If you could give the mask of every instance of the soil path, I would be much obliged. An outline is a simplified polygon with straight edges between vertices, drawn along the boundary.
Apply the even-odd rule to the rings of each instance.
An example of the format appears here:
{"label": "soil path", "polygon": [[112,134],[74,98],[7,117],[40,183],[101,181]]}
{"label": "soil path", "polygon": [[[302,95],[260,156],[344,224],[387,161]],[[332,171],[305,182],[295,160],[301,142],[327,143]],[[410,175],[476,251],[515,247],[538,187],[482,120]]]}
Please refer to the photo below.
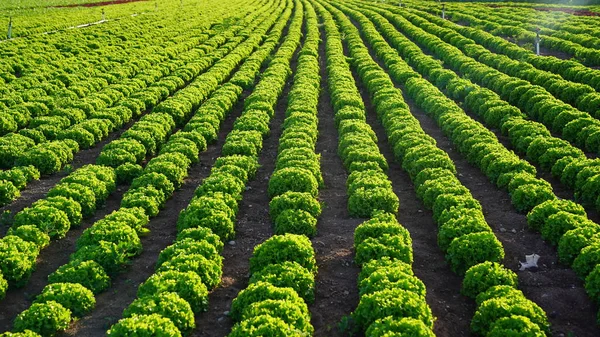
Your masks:
{"label": "soil path", "polygon": [[[151,219],[147,227],[151,231],[148,235],[141,238],[144,249],[141,255],[132,260],[130,265],[127,269],[112,280],[112,285],[107,292],[103,292],[96,297],[97,304],[91,314],[82,318],[74,324],[62,336],[103,336],[108,329],[122,317],[122,312],[136,297],[138,286],[154,273],[156,263],[159,253],[175,239],[177,233],[175,225],[181,210],[187,206],[194,195],[194,191],[204,178],[208,176],[215,160],[219,156],[225,137],[233,127],[233,123],[244,107],[241,100],[228,117],[219,131],[217,143],[208,145],[207,151],[200,154],[200,162],[191,167],[182,187],[176,191],[171,199],[169,199],[157,217]],[[245,92],[244,97],[249,93]]]}
{"label": "soil path", "polygon": [[[292,75],[289,79],[275,107],[275,112],[270,126],[271,134],[263,140],[263,148],[259,158],[260,167],[253,180],[248,183],[239,208],[235,231],[236,235],[235,239],[226,244],[222,254],[224,258],[223,273],[221,284],[209,294],[209,310],[196,318],[197,329],[192,332],[190,337],[207,337],[226,336],[231,330],[234,322],[228,315],[232,301],[240,291],[247,287],[249,276],[249,260],[252,255],[254,247],[261,243],[273,235],[269,213],[269,197],[267,192],[268,182],[274,168],[280,136],[287,106],[287,97],[292,85]],[[297,59],[299,47],[291,61],[292,74],[296,71]],[[289,22],[283,32],[282,37],[288,36]]]}
{"label": "soil path", "polygon": [[354,263],[353,239],[354,229],[364,220],[350,217],[347,210],[347,202],[346,185],[347,173],[340,158],[337,154],[338,138],[335,125],[333,108],[331,103],[327,79],[325,45],[326,35],[321,25],[321,37],[322,41],[319,47],[319,59],[321,75],[321,91],[318,108],[319,130],[316,150],[321,156],[321,169],[324,180],[325,186],[319,193],[319,198],[324,202],[322,214],[319,220],[317,234],[312,240],[319,270],[315,280],[316,284],[315,302],[310,307],[313,325],[315,329],[315,336],[342,336],[339,326],[340,321],[354,310],[358,304],[358,296],[357,279],[360,269]]}

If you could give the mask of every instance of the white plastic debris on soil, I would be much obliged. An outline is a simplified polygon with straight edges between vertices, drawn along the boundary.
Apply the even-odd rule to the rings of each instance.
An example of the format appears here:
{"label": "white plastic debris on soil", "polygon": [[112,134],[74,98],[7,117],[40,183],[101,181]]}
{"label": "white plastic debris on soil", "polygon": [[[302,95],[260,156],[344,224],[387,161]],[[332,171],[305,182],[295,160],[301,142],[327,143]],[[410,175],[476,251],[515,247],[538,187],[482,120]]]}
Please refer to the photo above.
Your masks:
{"label": "white plastic debris on soil", "polygon": [[540,257],[540,256],[534,253],[534,254],[524,256],[526,257],[526,262],[520,262],[521,265],[520,270],[521,271],[525,270],[529,268],[538,268],[537,263]]}

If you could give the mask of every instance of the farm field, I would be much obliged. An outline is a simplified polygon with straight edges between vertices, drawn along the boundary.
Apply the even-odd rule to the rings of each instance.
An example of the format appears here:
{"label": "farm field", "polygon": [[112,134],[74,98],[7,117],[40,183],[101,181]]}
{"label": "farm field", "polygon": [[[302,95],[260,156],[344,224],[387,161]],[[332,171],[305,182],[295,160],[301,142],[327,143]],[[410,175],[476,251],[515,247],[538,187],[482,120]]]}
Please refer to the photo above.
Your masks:
{"label": "farm field", "polygon": [[79,336],[369,336],[595,337],[600,331],[600,6],[507,2],[478,3],[419,1],[315,0],[166,0],[162,1],[10,0],[0,3],[0,30],[12,27],[0,40],[0,337]]}

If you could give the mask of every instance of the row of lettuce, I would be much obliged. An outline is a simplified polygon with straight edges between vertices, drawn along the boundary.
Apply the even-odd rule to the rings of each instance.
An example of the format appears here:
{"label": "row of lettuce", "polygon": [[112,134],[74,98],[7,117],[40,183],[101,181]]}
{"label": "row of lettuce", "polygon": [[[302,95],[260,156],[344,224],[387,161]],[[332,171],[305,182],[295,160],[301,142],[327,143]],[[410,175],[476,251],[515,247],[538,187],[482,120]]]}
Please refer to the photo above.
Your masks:
{"label": "row of lettuce", "polygon": [[[97,7],[55,7],[45,1],[44,6],[39,6],[43,3],[38,3],[39,8],[25,8],[21,3],[19,6],[15,6],[16,3],[9,4],[16,7],[0,12],[0,22],[4,29],[8,26],[9,21],[12,21],[12,38],[19,38],[61,30],[103,20],[102,10]],[[142,13],[150,12],[155,9],[153,4],[141,3],[134,3],[132,4],[125,4],[118,6],[108,6],[104,8],[104,18],[108,20],[121,20],[132,15],[136,16]],[[5,29],[3,33],[0,37],[0,41],[8,38]]]}
{"label": "row of lettuce", "polygon": [[560,39],[589,48],[598,48],[598,42],[594,39],[600,36],[600,31],[597,27],[597,22],[596,18],[577,15],[561,11],[538,11],[519,7],[510,9],[492,10],[484,7],[482,12],[504,24],[508,23],[514,26],[518,26],[530,31],[534,31],[539,28],[541,34],[553,38],[552,42]]}
{"label": "row of lettuce", "polygon": [[[464,20],[496,35],[513,37],[521,43],[535,44],[536,32],[538,28],[541,35],[540,45],[551,50],[562,52],[574,57],[580,62],[592,66],[600,65],[600,54],[597,49],[599,44],[593,34],[600,34],[595,24],[579,22],[573,16],[565,15],[561,20],[553,19],[542,20],[536,24],[530,21],[531,16],[539,17],[535,11],[531,11],[527,14],[521,13],[516,9],[512,14],[491,12],[484,7],[472,8],[461,7],[449,9],[448,16],[454,21]],[[427,8],[427,10],[439,15],[442,11],[438,8]],[[420,9],[426,9],[420,4],[414,4]],[[550,28],[553,24],[559,26]]]}
{"label": "row of lettuce", "polygon": [[[406,88],[407,94],[422,108],[439,121],[449,121],[446,131],[460,133],[476,127],[458,107],[445,104],[448,100],[437,89],[409,67],[387,43],[370,20],[376,14],[362,9],[363,14],[350,6],[334,3],[343,12],[332,9],[345,35],[358,74],[369,92],[379,119],[383,125],[396,158],[402,165],[415,185],[415,190],[427,208],[433,209],[434,221],[439,225],[438,245],[444,252],[452,270],[460,275],[464,275],[462,294],[477,300],[477,308],[471,323],[471,330],[475,335],[496,336],[505,336],[511,333],[529,333],[533,336],[544,336],[550,333],[549,325],[545,312],[517,289],[518,282],[516,274],[500,264],[504,256],[504,249],[485,220],[479,203],[456,177],[456,170],[452,161],[445,152],[438,148],[434,139],[426,135],[404,101],[400,90],[395,88],[390,78],[371,57],[368,50],[364,45],[358,31],[344,13],[360,24],[360,32],[389,70],[392,77]],[[388,21],[387,28],[394,29]],[[492,153],[484,150],[482,155]],[[497,146],[495,151],[503,151]],[[436,105],[436,109],[429,108]]]}
{"label": "row of lettuce", "polygon": [[[214,63],[211,54],[230,37],[236,34],[235,30],[228,29],[224,31],[215,30],[202,34],[200,38],[194,39],[192,44],[186,43],[172,46],[167,53],[178,52],[173,58],[158,59],[156,64],[140,62],[147,65],[146,69],[142,68],[130,78],[110,84],[98,93],[69,103],[79,107],[65,109],[57,108],[48,116],[42,116],[32,119],[36,127],[21,129],[18,134],[10,133],[0,139],[0,167],[13,169],[0,172],[1,200],[3,205],[19,197],[19,191],[26,187],[28,179],[24,181],[19,173],[23,167],[32,166],[40,172],[32,176],[46,175],[54,173],[73,160],[73,156],[81,149],[87,149],[106,139],[111,133],[124,127],[126,123],[150,110],[172,112],[171,100],[166,99],[187,85]],[[128,162],[133,154],[137,157],[135,162],[145,158],[140,144],[130,146],[131,153],[125,153],[121,150],[127,147],[116,144],[110,145],[118,148],[109,154],[104,151],[97,163],[116,167],[121,163]],[[131,128],[122,134],[120,138],[138,141],[151,149],[147,152],[153,155],[156,151],[155,137],[165,136],[164,132],[155,135],[150,132],[143,132],[143,127]],[[99,97],[108,97],[107,93],[113,93],[105,102]]]}
{"label": "row of lettuce", "polygon": [[[120,78],[143,64],[135,62],[135,57],[141,58],[148,47],[159,55],[164,52],[157,47],[164,44],[171,45],[186,41],[186,29],[201,32],[229,17],[232,13],[221,7],[218,1],[206,1],[199,6],[203,12],[171,10],[167,9],[158,15],[140,15],[124,20],[111,20],[103,25],[70,30],[0,43],[0,52],[3,57],[0,61],[0,76],[4,84],[3,91],[20,96],[19,90],[25,90],[49,81],[62,79],[85,80],[80,74],[87,73],[91,77],[99,77],[103,71],[108,74],[103,77],[108,80]],[[87,86],[78,86],[73,89],[76,94]],[[241,2],[232,2],[232,6],[236,6],[242,10]],[[169,27],[168,31],[161,31],[160,27]],[[248,7],[256,6],[259,2],[253,2]],[[129,49],[129,47],[139,47],[139,50]],[[9,101],[2,102],[9,106]],[[197,25],[193,25],[194,20]]]}
{"label": "row of lettuce", "polygon": [[[351,316],[353,332],[364,332],[366,336],[385,336],[397,333],[424,336],[433,336],[434,317],[425,299],[426,290],[423,282],[414,275],[411,266],[413,262],[412,241],[408,231],[395,219],[400,204],[387,175],[388,164],[378,147],[376,135],[367,122],[364,103],[356,85],[341,42],[343,33],[350,49],[353,37],[345,29],[341,34],[335,22],[342,24],[329,4],[313,2],[324,22],[327,75],[329,90],[339,137],[338,144],[338,153],[349,175],[347,180],[348,208],[350,216],[368,218],[354,230],[355,263],[361,267],[358,283],[359,289],[359,304]],[[372,96],[375,103],[391,102],[390,91],[383,89],[384,83],[378,80],[381,95]],[[358,71],[373,79],[377,69],[365,64],[350,52],[354,65],[361,63],[368,67]]]}
{"label": "row of lettuce", "polygon": [[[585,280],[585,288],[593,300],[598,301],[598,289],[600,272],[596,234],[600,231],[598,225],[587,218],[584,208],[575,202],[558,198],[553,192],[549,183],[535,177],[535,168],[501,146],[494,135],[478,123],[466,116],[458,106],[427,81],[410,79],[405,83],[410,95],[415,95],[416,102],[429,114],[438,121],[439,125],[471,163],[481,169],[493,183],[509,192],[515,207],[522,212],[528,212],[527,220],[530,228],[541,232],[543,238],[554,245],[558,245],[559,259],[564,263],[572,266],[575,272]],[[491,100],[489,93],[472,85],[468,94],[464,92],[465,81],[441,68],[438,63],[422,54],[421,50],[397,32],[398,25],[394,26],[384,18],[374,12],[363,10],[396,48],[397,52],[431,81],[444,89],[458,100],[463,101],[468,109],[479,109],[481,118],[495,114],[492,110],[494,106],[510,108],[508,104],[496,98]],[[544,138],[535,140],[537,136],[528,122],[507,113],[498,120],[499,125],[513,137],[527,134],[532,142],[527,152],[528,157],[556,156],[556,152],[552,151],[550,146],[542,146],[551,142]],[[556,161],[552,172],[568,176],[575,182],[580,184],[588,178],[594,175],[594,166],[589,161],[570,159]],[[462,115],[458,119],[460,123],[444,118],[439,114],[453,110]],[[403,81],[402,77],[396,77],[397,82]],[[413,86],[419,81],[422,86]],[[382,59],[386,60],[386,55],[381,54]],[[425,91],[423,87],[431,88]],[[411,27],[406,25],[407,31]]]}
{"label": "row of lettuce", "polygon": [[[269,180],[268,193],[271,199],[269,207],[275,235],[255,247],[250,262],[250,279],[247,288],[241,291],[232,302],[230,316],[236,323],[228,336],[313,336],[314,329],[310,322],[309,304],[314,300],[315,277],[317,270],[315,254],[309,238],[315,235],[317,219],[321,212],[321,206],[317,200],[319,188],[323,185],[320,168],[319,158],[315,153],[317,133],[317,110],[320,82],[318,54],[319,33],[316,15],[313,8],[305,2],[297,2],[296,13],[300,19],[295,26],[290,26],[288,35],[294,42],[289,44],[286,52],[279,55],[280,70],[290,71],[289,62],[300,41],[303,11],[305,19],[305,34],[304,45],[297,55],[298,60],[292,86],[287,98],[288,103],[274,171]],[[279,91],[284,88],[286,75],[283,71],[269,80]]]}
{"label": "row of lettuce", "polygon": [[[572,266],[579,276],[585,279],[586,290],[594,300],[598,302],[598,277],[600,272],[595,270],[598,263],[595,235],[598,231],[598,225],[587,218],[584,208],[580,205],[568,200],[561,200],[551,192],[550,184],[540,179],[530,179],[531,183],[540,186],[545,186],[546,193],[536,193],[529,191],[529,206],[521,210],[528,211],[528,223],[530,228],[541,232],[543,238],[554,245],[558,245],[559,259],[564,263]],[[566,185],[575,189],[575,199],[585,205],[597,205],[598,192],[597,161],[584,158],[567,143],[551,137],[549,132],[540,125],[524,120],[518,116],[506,115],[489,126],[500,128],[508,134],[516,149],[545,169],[549,170]],[[486,116],[493,114],[491,110],[494,105],[508,107],[507,103],[499,100],[483,90],[475,88],[466,95],[455,88],[465,84],[459,79],[454,79],[455,89],[451,87],[450,81],[446,87],[447,92],[464,101],[467,107],[487,120]],[[584,132],[581,125],[574,121],[565,130]],[[508,189],[514,199],[514,190],[509,182]],[[496,180],[500,188],[504,185],[501,181]],[[419,64],[425,63],[421,56]],[[436,81],[430,74],[430,80]]]}
{"label": "row of lettuce", "polygon": [[[297,1],[285,40],[271,60],[252,93],[245,100],[243,113],[235,122],[232,130],[227,136],[220,156],[216,161],[210,174],[195,191],[195,195],[186,209],[182,211],[177,222],[178,238],[175,243],[164,250],[159,258],[157,271],[138,288],[138,298],[124,313],[125,317],[110,328],[108,336],[125,336],[135,332],[150,335],[180,336],[188,334],[194,327],[194,315],[207,309],[208,291],[219,285],[222,272],[222,258],[220,254],[224,243],[234,238],[238,207],[248,182],[254,178],[258,167],[258,157],[262,150],[263,138],[270,134],[270,122],[273,117],[275,105],[291,72],[289,65],[291,57],[300,41],[302,22],[302,8]],[[260,55],[263,60],[275,49],[288,19],[292,14],[292,2],[288,0],[284,13],[271,34],[255,55]],[[179,305],[179,311],[171,310],[169,300],[159,298],[169,292],[177,293],[190,305],[191,310]],[[258,328],[266,320],[256,319],[240,323],[236,328],[240,336],[249,336],[248,332]],[[256,298],[250,296],[245,300],[237,300],[231,311],[232,316],[247,314],[244,305],[251,305]],[[145,303],[153,297],[158,309],[134,313],[130,310],[138,303]],[[262,306],[254,305],[252,313],[257,316],[271,311],[277,303],[266,302]],[[263,247],[267,257],[275,254],[266,242]],[[162,267],[169,264],[177,266],[167,271]],[[193,237],[182,235],[188,232],[199,233]],[[256,292],[270,292],[263,287]],[[269,276],[265,271],[262,275],[266,281]]]}
{"label": "row of lettuce", "polygon": [[[463,36],[452,29],[440,26],[414,14],[395,12],[433,36],[436,42],[445,41],[434,48],[432,38],[427,34],[420,33],[419,42],[428,46],[437,56],[446,61],[451,68],[471,78],[499,94],[504,99],[518,107],[530,117],[543,123],[555,133],[562,134],[565,139],[575,143],[576,139],[574,135],[564,134],[564,128],[567,123],[577,119],[585,119],[590,122],[586,125],[591,127],[587,130],[592,132],[581,137],[580,142],[589,142],[591,152],[597,152],[598,148],[593,147],[594,141],[590,134],[598,131],[598,104],[600,96],[592,86],[568,81],[556,74],[537,69],[531,64],[514,60],[508,56],[495,54],[470,39]],[[456,63],[459,58],[461,63]]]}
{"label": "row of lettuce", "polygon": [[[29,125],[34,128],[46,123],[38,117],[59,116],[66,117],[71,120],[93,108],[111,106],[113,101],[129,95],[132,89],[126,90],[135,75],[160,63],[164,63],[162,68],[155,68],[152,72],[138,78],[140,82],[152,82],[151,77],[166,71],[165,62],[182,52],[189,50],[207,38],[205,31],[222,18],[223,13],[208,7],[207,15],[199,20],[191,20],[188,16],[180,22],[174,22],[172,15],[158,20],[150,18],[140,18],[138,22],[125,22],[115,23],[108,32],[100,29],[95,29],[51,35],[32,41],[24,41],[15,46],[9,46],[20,52],[14,56],[5,50],[1,75],[3,80],[1,104],[2,110],[2,134],[15,131]],[[62,45],[69,45],[79,51],[73,55],[63,49]],[[162,30],[154,27],[161,26],[172,26],[173,30]],[[46,127],[39,130],[45,134],[53,134]],[[78,101],[87,97],[82,103]],[[89,42],[92,37],[95,43]]]}
{"label": "row of lettuce", "polygon": [[428,14],[423,7],[417,7],[424,10],[411,10],[410,12],[420,16],[442,27],[452,29],[464,36],[471,39],[479,44],[484,46],[494,52],[506,55],[515,60],[520,60],[533,65],[538,69],[557,74],[567,80],[589,85],[597,91],[600,90],[600,71],[596,69],[588,67],[574,60],[562,59],[552,56],[537,56],[535,52],[503,38],[492,34],[482,29],[477,29],[488,22],[481,20],[461,11],[459,19],[472,22],[474,26],[463,26],[456,24],[451,21],[442,19],[437,16]]}
{"label": "row of lettuce", "polygon": [[[419,67],[420,72],[434,81],[438,87],[445,89],[450,97],[464,102],[466,108],[477,115],[491,128],[501,129],[509,138],[515,149],[543,169],[550,171],[575,192],[575,200],[587,206],[600,206],[599,198],[597,170],[593,168],[597,160],[590,160],[580,148],[589,150],[593,147],[594,141],[600,134],[598,121],[594,118],[547,104],[539,89],[524,81],[507,79],[503,81],[499,76],[493,76],[493,70],[481,80],[482,71],[477,70],[477,62],[471,62],[472,66],[466,66],[473,60],[461,54],[459,50],[446,44],[434,35],[426,33],[400,16],[392,16],[388,13],[387,17],[398,26],[402,25],[404,33],[413,38],[450,64],[460,64],[460,72],[471,75],[471,80],[484,84],[494,90],[483,89],[473,82],[459,78],[455,73],[442,67],[435,59],[422,54],[412,58],[412,66]],[[420,49],[396,32],[394,38],[396,47],[417,51]],[[552,126],[551,131],[562,133],[564,140],[554,137],[543,124]],[[544,124],[525,119],[527,117],[520,111],[525,111],[529,116],[544,122]],[[523,109],[519,109],[502,100],[501,97]],[[585,168],[587,173],[578,175]],[[443,76],[437,72],[444,72]],[[493,82],[488,78],[494,78]],[[497,95],[494,91],[502,94]]]}
{"label": "row of lettuce", "polygon": [[[199,153],[205,150],[208,139],[204,139],[202,124],[197,130],[191,121],[180,131],[171,136],[163,146],[159,155],[151,160],[141,174],[134,180],[122,199],[121,208],[86,229],[77,241],[76,250],[69,263],[61,267],[49,276],[50,283],[30,308],[19,315],[15,322],[14,331],[33,331],[43,336],[49,336],[67,327],[72,317],[79,317],[93,308],[95,301],[93,295],[105,290],[110,286],[110,277],[116,274],[132,258],[140,253],[142,248],[139,236],[148,232],[144,227],[150,218],[156,216],[167,200],[180,185],[192,163],[197,162]],[[258,45],[281,11],[281,6],[267,19],[246,27],[247,31],[252,33],[249,38],[207,72],[217,79],[216,83],[222,82]],[[158,266],[170,275],[181,269],[191,269],[190,261],[177,255],[205,236],[218,246],[219,237],[204,230],[192,228],[179,234],[178,239],[184,244],[171,246],[164,250],[159,258]],[[195,112],[196,116],[206,115],[208,109],[220,122],[229,114],[244,89],[230,82],[216,90],[215,83],[212,96]],[[268,52],[260,51],[247,60],[252,60],[246,67],[242,66],[235,75],[255,77]],[[88,177],[95,172],[111,178],[113,189],[116,178],[113,168],[102,166],[90,166],[83,176]],[[134,303],[126,313],[141,314],[152,300],[148,299]],[[165,119],[154,127],[166,125],[171,130],[175,129],[174,115],[158,113],[150,115],[162,115]],[[217,285],[221,275],[209,272],[202,277],[208,281],[211,274],[211,284]],[[277,40],[285,24],[285,19],[281,19],[271,38]],[[248,24],[263,12],[274,9],[269,5],[248,18]],[[29,226],[20,226],[15,222],[15,231],[32,232]],[[197,85],[211,85],[207,75]],[[146,283],[162,285],[169,282],[159,280]],[[177,301],[173,295],[167,294],[166,301]],[[79,204],[72,199],[62,198],[70,201],[71,206]],[[41,243],[39,236],[35,237],[31,238]],[[198,304],[188,298],[193,305]],[[55,188],[61,188],[62,182]],[[193,89],[193,84],[186,89]]]}
{"label": "row of lettuce", "polygon": [[[224,67],[216,66],[208,72],[200,75],[200,71],[209,68],[214,60],[212,54],[199,59],[201,67],[189,67],[195,70],[196,80],[159,105],[150,113],[137,122],[118,139],[106,145],[97,159],[97,164],[113,168],[119,183],[129,183],[143,171],[141,164],[147,156],[154,157],[159,149],[162,155],[180,149],[179,143],[188,144],[192,141],[198,142],[199,151],[207,147],[196,137],[189,141],[181,140],[177,143],[164,144],[176,125],[181,126],[199,105],[233,69],[240,60],[225,61],[221,63]],[[85,218],[93,216],[98,206],[102,206],[108,196],[115,188],[108,188],[90,177],[86,178],[85,166],[81,174],[78,169],[50,190],[47,197],[62,196],[75,200],[80,207],[73,211],[73,206],[67,206],[45,209],[35,204],[15,214],[15,225],[36,224],[46,233],[52,232],[51,238],[62,238],[70,228],[78,226],[81,220],[65,222],[65,213],[81,213]],[[7,245],[2,251],[7,253],[12,252],[13,259],[21,263],[12,268],[9,263],[0,263],[0,267],[6,279],[19,286],[25,283],[34,267],[38,253],[31,255],[17,254],[11,244]],[[228,54],[244,38],[235,38],[227,43],[229,37],[239,30],[241,26],[234,26],[222,36],[218,35],[208,41],[208,49],[222,57]],[[183,166],[166,164],[161,158],[152,158],[146,168],[149,172],[166,173],[177,181],[181,180]],[[171,102],[185,99],[188,103],[185,109],[169,109]],[[215,130],[202,123],[196,125],[201,135],[206,134],[207,129],[216,134]],[[152,213],[157,213],[159,203],[150,204],[151,198],[147,207],[153,206]],[[77,144],[71,140],[66,140],[58,144],[70,144],[76,148]],[[140,195],[129,194],[124,197],[134,200]],[[74,215],[66,217],[71,220],[82,218]],[[69,154],[72,160],[72,153],[65,150],[64,155]],[[187,156],[193,160],[193,152]],[[198,117],[204,119],[204,114]]]}

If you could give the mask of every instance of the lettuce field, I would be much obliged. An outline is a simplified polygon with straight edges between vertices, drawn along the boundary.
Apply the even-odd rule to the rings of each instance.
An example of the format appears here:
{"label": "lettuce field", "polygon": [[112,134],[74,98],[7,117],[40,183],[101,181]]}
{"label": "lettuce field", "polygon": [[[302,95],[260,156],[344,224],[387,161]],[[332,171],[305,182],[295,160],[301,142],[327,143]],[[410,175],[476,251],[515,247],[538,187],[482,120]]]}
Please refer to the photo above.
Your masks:
{"label": "lettuce field", "polygon": [[282,337],[286,336],[429,337],[599,337],[600,328],[600,6],[517,2],[443,2],[420,0],[2,0],[0,12],[0,337],[100,336],[121,337]]}

